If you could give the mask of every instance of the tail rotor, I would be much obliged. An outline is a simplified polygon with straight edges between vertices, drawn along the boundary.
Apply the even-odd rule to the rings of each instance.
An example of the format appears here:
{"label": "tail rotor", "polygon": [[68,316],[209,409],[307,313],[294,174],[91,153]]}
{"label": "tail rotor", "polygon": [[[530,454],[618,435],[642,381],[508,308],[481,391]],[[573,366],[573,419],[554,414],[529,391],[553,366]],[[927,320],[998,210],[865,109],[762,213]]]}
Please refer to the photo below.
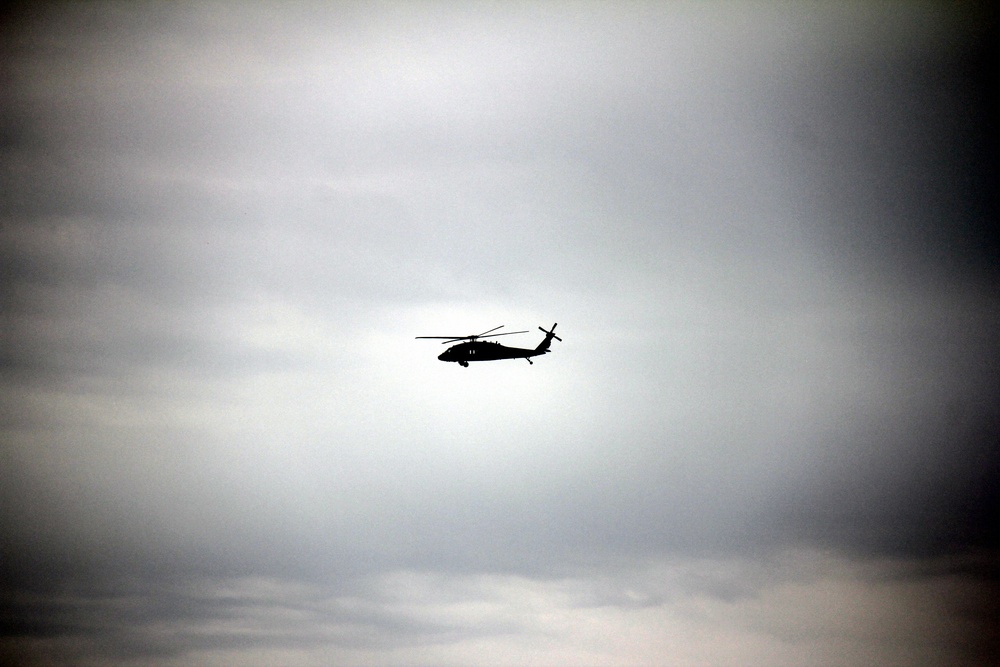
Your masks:
{"label": "tail rotor", "polygon": [[554,323],[550,330],[546,330],[541,327],[537,327],[548,337],[554,338],[556,340],[562,342],[562,339],[555,335],[554,331],[558,323]]}

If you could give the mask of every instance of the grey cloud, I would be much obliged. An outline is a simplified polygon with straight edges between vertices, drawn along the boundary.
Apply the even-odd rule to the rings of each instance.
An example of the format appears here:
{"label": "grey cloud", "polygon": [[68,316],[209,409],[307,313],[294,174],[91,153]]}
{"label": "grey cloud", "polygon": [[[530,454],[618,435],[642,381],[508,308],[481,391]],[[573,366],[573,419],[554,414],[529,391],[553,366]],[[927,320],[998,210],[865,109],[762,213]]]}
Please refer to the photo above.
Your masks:
{"label": "grey cloud", "polygon": [[[42,643],[56,659],[167,660],[185,664],[204,651],[267,651],[293,648],[310,655],[347,657],[344,652],[412,648],[459,651],[463,644],[510,635],[542,639],[569,619],[581,624],[611,623],[618,632],[621,614],[653,615],[654,626],[628,628],[641,635],[659,623],[675,631],[706,615],[711,617],[714,641],[727,641],[733,634],[755,637],[743,651],[761,651],[760,640],[774,652],[758,654],[764,661],[781,654],[781,644],[809,645],[799,659],[821,663],[848,648],[851,660],[901,651],[909,657],[976,662],[990,656],[990,608],[971,605],[969,582],[926,572],[917,561],[854,562],[826,554],[801,552],[774,556],[749,565],[739,560],[715,559],[622,568],[619,572],[544,580],[479,575],[459,576],[395,571],[342,588],[265,579],[227,579],[184,583],[168,580],[118,583],[99,589],[65,591],[57,600],[26,593],[4,605],[5,618],[17,617],[10,634]],[[904,640],[890,648],[880,643],[887,637]],[[61,645],[52,642],[54,636],[72,637]],[[881,608],[865,608],[878,598]],[[785,601],[780,607],[768,603],[776,599]]]}
{"label": "grey cloud", "polygon": [[[56,637],[70,637],[69,647],[53,649],[60,659],[96,658],[116,661],[134,659],[175,659],[204,650],[229,650],[259,647],[312,649],[329,645],[350,649],[366,649],[449,643],[479,635],[489,635],[524,630],[500,620],[474,627],[460,620],[425,618],[404,594],[380,592],[381,584],[369,585],[359,590],[340,590],[272,580],[213,580],[197,586],[168,579],[138,582],[125,579],[89,589],[64,591],[57,597],[36,593],[20,593],[2,606],[6,636],[44,641]],[[421,600],[426,615],[433,605]]]}
{"label": "grey cloud", "polygon": [[[322,589],[406,569],[460,576],[518,573],[542,585],[584,573],[598,583],[573,603],[653,614],[686,595],[749,610],[773,577],[807,587],[820,580],[786,574],[770,553],[816,545],[860,558],[939,558],[995,546],[996,422],[995,245],[984,221],[996,212],[984,185],[993,167],[980,120],[989,104],[976,96],[984,50],[947,9],[902,12],[770,6],[747,12],[697,6],[528,10],[297,5],[291,9],[194,4],[169,8],[56,6],[8,31],[9,75],[0,145],[4,427],[3,534],[7,614],[20,636],[72,635],[124,659],[127,619],[284,618],[300,593],[214,602],[176,592],[165,579],[261,577]],[[311,622],[338,626],[320,640],[263,623],[251,631],[264,646],[395,646],[531,633],[503,618],[482,635],[458,623],[420,623],[378,590],[361,587],[355,607],[312,608]],[[451,370],[416,336],[501,323],[528,329],[557,320],[566,340],[544,363]],[[659,589],[601,577],[627,564],[733,558],[732,568],[684,570]],[[183,660],[191,647],[237,649],[243,636],[226,628],[164,644],[145,626],[139,654]],[[67,604],[17,596],[47,580],[46,596],[76,582],[103,582]],[[122,571],[151,588],[119,595],[111,581]]]}

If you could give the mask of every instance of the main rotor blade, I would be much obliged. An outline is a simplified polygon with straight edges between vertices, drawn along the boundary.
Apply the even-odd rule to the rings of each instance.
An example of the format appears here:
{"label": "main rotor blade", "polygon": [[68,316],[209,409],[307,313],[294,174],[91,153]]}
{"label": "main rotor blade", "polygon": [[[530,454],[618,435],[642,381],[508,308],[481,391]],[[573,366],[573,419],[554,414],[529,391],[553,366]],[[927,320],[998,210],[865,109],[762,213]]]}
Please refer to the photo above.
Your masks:
{"label": "main rotor blade", "polygon": [[414,338],[421,339],[444,339],[441,344],[446,344],[459,341],[468,341],[475,340],[476,336],[448,337],[444,336],[423,336]]}
{"label": "main rotor blade", "polygon": [[503,327],[505,325],[500,325],[482,333],[475,336],[476,337],[483,337],[483,336]]}
{"label": "main rotor blade", "polygon": [[507,332],[499,333],[490,333],[503,327],[504,324],[477,335],[455,336],[417,336],[416,339],[443,339],[443,344],[463,340],[474,341],[480,338],[527,333],[526,331]]}
{"label": "main rotor blade", "polygon": [[473,338],[476,336],[419,336],[415,339],[442,339],[457,340],[464,339]]}

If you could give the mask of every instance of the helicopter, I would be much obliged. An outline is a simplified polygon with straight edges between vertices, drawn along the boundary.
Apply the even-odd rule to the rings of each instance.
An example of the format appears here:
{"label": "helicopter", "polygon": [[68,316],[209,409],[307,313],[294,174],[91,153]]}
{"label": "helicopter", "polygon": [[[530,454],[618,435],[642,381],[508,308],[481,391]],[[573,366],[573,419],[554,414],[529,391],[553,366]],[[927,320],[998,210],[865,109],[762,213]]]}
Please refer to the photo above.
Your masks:
{"label": "helicopter", "polygon": [[509,335],[527,333],[527,331],[492,333],[505,325],[501,325],[477,335],[457,336],[418,336],[417,339],[445,339],[442,344],[460,341],[466,341],[448,348],[445,352],[438,356],[439,360],[447,362],[456,362],[463,367],[467,367],[470,361],[485,361],[524,358],[532,365],[531,357],[542,355],[550,351],[549,347],[552,339],[563,341],[553,333],[557,324],[553,324],[550,330],[539,327],[542,332],[546,334],[542,342],[534,349],[508,347],[493,341],[482,341],[478,339]]}

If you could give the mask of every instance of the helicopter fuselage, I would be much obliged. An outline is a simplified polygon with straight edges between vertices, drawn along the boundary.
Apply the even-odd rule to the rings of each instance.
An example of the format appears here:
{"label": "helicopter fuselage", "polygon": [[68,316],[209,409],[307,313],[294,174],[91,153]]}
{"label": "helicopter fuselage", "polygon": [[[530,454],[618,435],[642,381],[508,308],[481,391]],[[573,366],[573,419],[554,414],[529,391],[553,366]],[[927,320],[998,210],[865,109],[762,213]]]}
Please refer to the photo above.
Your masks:
{"label": "helicopter fuselage", "polygon": [[438,357],[439,361],[456,362],[466,367],[468,362],[523,358],[527,359],[547,353],[549,349],[533,349],[510,347],[495,342],[483,341],[471,341],[452,346]]}

